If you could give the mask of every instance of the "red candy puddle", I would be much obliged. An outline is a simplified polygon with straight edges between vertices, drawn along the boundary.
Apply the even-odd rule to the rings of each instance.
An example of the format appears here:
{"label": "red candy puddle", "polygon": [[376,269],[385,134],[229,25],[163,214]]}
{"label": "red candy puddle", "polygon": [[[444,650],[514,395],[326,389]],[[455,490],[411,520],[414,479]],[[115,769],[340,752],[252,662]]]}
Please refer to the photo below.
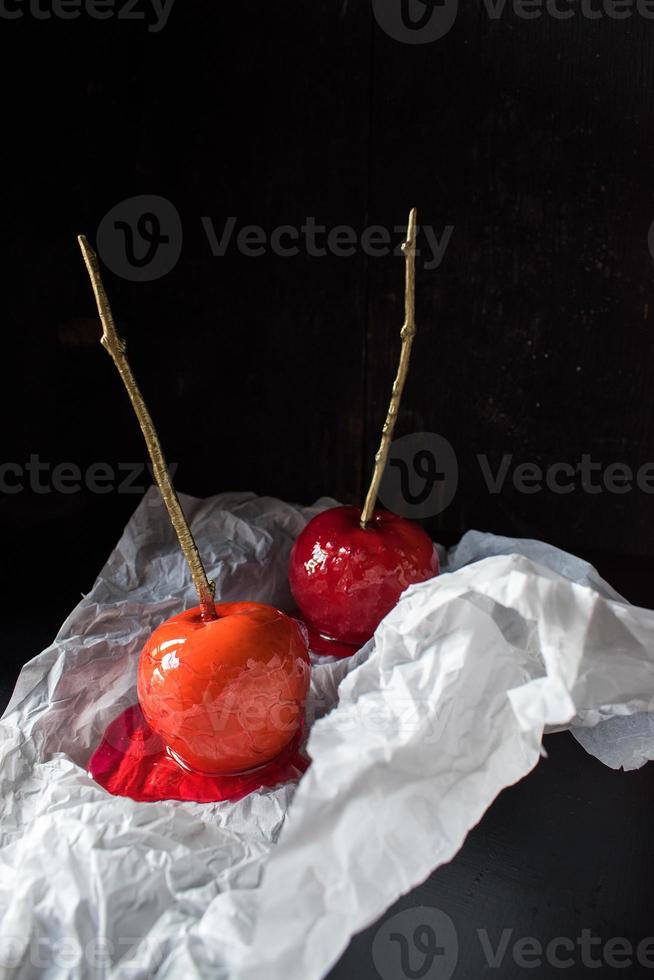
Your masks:
{"label": "red candy puddle", "polygon": [[307,769],[310,763],[300,752],[302,730],[298,731],[291,741],[275,759],[250,773],[221,776],[208,776],[183,770],[168,754],[164,742],[149,728],[138,704],[128,708],[109,725],[98,748],[90,760],[88,771],[92,778],[113,795],[128,797],[139,802],[155,802],[165,800],[176,800],[203,803],[227,801],[234,802],[261,788],[272,788],[282,783],[298,779]]}
{"label": "red candy puddle", "polygon": [[327,655],[343,659],[354,655],[360,648],[361,646],[353,645],[324,636],[315,630],[301,618],[300,612],[295,612],[294,617],[306,630],[308,635],[310,651],[315,654],[323,655]]}

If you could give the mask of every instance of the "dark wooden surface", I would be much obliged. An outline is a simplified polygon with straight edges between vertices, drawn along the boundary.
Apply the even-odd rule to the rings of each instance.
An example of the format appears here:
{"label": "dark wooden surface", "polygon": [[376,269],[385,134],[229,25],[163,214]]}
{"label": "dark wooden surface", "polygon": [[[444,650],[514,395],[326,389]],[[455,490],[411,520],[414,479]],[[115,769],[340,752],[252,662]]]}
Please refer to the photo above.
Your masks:
{"label": "dark wooden surface", "polygon": [[[623,975],[634,977],[651,977],[654,945],[650,945],[650,965],[637,959],[638,945],[654,936],[651,908],[654,849],[648,810],[654,800],[654,768],[649,766],[634,773],[615,773],[587,755],[567,732],[546,738],[547,757],[523,782],[504,791],[472,832],[456,857],[389,909],[382,919],[357,936],[329,975],[330,980],[379,980],[372,953],[376,935],[401,911],[412,910],[408,928],[403,925],[413,969],[420,971],[426,961],[412,938],[427,909],[437,909],[451,918],[458,938],[458,954],[452,980],[494,976],[507,980],[522,980],[530,975],[545,980],[558,976]],[[634,951],[619,968],[606,952],[606,944],[621,938],[628,940]],[[517,944],[531,937],[542,945],[542,956],[536,951],[527,967],[513,952]],[[445,953],[434,960],[433,972],[422,974],[432,980],[444,977],[439,964],[452,954],[452,943],[445,937]],[[509,937],[501,963],[494,966],[485,953],[484,936],[491,949],[500,950],[503,934]],[[548,944],[561,936],[575,944],[574,950],[561,948],[547,954]],[[585,929],[592,940],[585,962],[581,943]],[[397,969],[391,980],[408,980],[409,974]],[[572,961],[564,969],[556,964],[555,956]]]}
{"label": "dark wooden surface", "polygon": [[[500,496],[488,495],[474,456],[485,452],[496,467],[504,453],[546,466],[557,461],[577,462],[585,452],[601,462],[621,461],[637,465],[653,457],[654,447],[653,409],[652,264],[646,240],[652,217],[652,24],[647,22],[521,20],[511,15],[492,23],[476,5],[461,5],[454,28],[436,44],[410,47],[374,33],[371,162],[371,219],[400,219],[408,195],[419,201],[424,223],[455,228],[441,268],[418,275],[420,326],[399,431],[436,431],[448,436],[459,456],[460,489],[449,509],[430,526],[444,537],[474,525],[550,540],[571,547],[651,555],[654,542],[652,498],[642,494],[518,494],[508,485]],[[381,419],[393,369],[390,352],[395,341],[401,284],[396,267],[380,262],[369,265],[369,421]],[[376,437],[373,424],[367,448],[369,456]]]}
{"label": "dark wooden surface", "polygon": [[[181,490],[199,495],[241,488],[307,502],[324,493],[349,501],[362,500],[394,373],[401,320],[402,260],[396,257],[246,257],[232,247],[222,259],[210,255],[200,217],[262,226],[299,225],[310,215],[325,226],[396,226],[415,202],[425,225],[455,227],[438,270],[418,266],[418,337],[397,434],[435,431],[450,439],[460,468],[459,489],[449,508],[427,522],[435,538],[450,544],[468,527],[538,537],[592,558],[609,579],[635,601],[651,607],[654,534],[651,494],[517,493],[509,483],[495,496],[485,486],[476,456],[485,453],[494,469],[506,453],[517,463],[577,463],[582,455],[637,467],[654,459],[653,269],[647,239],[654,213],[652,115],[654,24],[646,19],[521,19],[508,9],[495,21],[481,5],[462,5],[450,33],[432,45],[403,45],[379,29],[368,3],[349,0],[254,0],[247,6],[192,0],[176,4],[165,30],[153,35],[140,22],[0,20],[4,161],[2,240],[3,284],[2,462],[92,465],[144,461],[142,441],[110,361],[98,347],[93,305],[74,239],[80,230],[92,237],[107,210],[131,195],[160,194],[176,205],[185,231],[181,258],[169,275],[143,285],[106,273],[115,312]],[[526,783],[503,794],[458,858],[400,905],[437,905],[450,913],[465,941],[458,977],[484,974],[470,938],[476,928],[507,924],[542,937],[588,925],[607,935],[641,935],[651,890],[651,843],[645,816],[652,799],[652,774],[614,775],[589,759],[566,735],[549,740],[551,756]],[[0,695],[6,702],[21,664],[44,647],[106,557],[139,498],[125,493],[37,493],[27,487],[17,494],[0,493],[4,654]],[[354,942],[334,977],[375,975],[369,950],[374,929]]]}
{"label": "dark wooden surface", "polygon": [[[425,225],[455,228],[439,269],[418,269],[419,335],[397,434],[428,430],[446,435],[459,456],[459,489],[448,509],[428,522],[434,535],[449,543],[469,526],[540,537],[570,549],[653,556],[652,494],[517,493],[508,480],[501,494],[488,493],[476,457],[484,453],[495,470],[506,453],[518,462],[577,464],[581,456],[637,467],[654,459],[652,300],[652,259],[646,242],[654,211],[652,187],[652,26],[644,19],[521,20],[508,9],[495,21],[481,8],[460,9],[450,33],[432,45],[403,45],[379,29],[366,2],[252,2],[247,10],[198,1],[174,8],[166,28],[154,35],[138,22],[0,20],[6,56],[0,69],[7,92],[15,82],[12,53],[26,65],[16,99],[6,100],[4,130],[10,152],[4,186],[4,460],[24,464],[34,452],[50,464],[143,461],[141,438],[107,357],[95,346],[94,308],[73,236],[83,229],[92,239],[105,212],[132,194],[159,194],[172,201],[181,216],[184,238],[180,260],[169,274],[150,283],[133,283],[107,272],[107,284],[169,458],[178,464],[178,487],[198,495],[236,487],[307,502],[321,493],[361,501],[386,407],[399,345],[403,262],[397,256],[247,257],[231,246],[223,258],[212,256],[200,220],[209,215],[219,229],[229,215],[271,231],[282,223],[298,226],[310,215],[325,226],[396,226],[415,202]],[[97,542],[97,560],[116,538],[135,501],[117,494],[36,495],[28,489],[15,496],[0,495],[0,521],[6,530],[3,581],[9,590],[28,573],[30,558],[19,545],[21,530],[39,525],[47,552],[60,550],[74,527]],[[65,571],[82,588],[74,542]]]}

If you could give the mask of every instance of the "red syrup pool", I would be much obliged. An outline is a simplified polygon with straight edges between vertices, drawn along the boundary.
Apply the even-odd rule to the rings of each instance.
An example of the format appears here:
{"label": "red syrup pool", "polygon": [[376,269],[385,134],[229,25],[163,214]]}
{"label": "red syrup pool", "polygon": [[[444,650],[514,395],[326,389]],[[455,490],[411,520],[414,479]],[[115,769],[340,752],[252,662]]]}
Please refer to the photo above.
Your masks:
{"label": "red syrup pool", "polygon": [[316,631],[304,621],[302,619],[300,614],[296,612],[294,617],[304,626],[307,631],[309,642],[309,648],[312,653],[322,656],[327,655],[341,659],[353,656],[360,648],[360,646],[342,642],[323,635]]}
{"label": "red syrup pool", "polygon": [[138,704],[126,709],[107,727],[101,743],[89,762],[88,772],[95,781],[113,795],[127,797],[140,802],[152,802],[174,800],[204,803],[227,801],[235,802],[255,791],[299,779],[309,766],[309,761],[300,752],[303,734],[301,729],[276,758],[255,770],[246,773],[221,776],[209,776],[182,768],[169,754],[162,740],[150,729]]}

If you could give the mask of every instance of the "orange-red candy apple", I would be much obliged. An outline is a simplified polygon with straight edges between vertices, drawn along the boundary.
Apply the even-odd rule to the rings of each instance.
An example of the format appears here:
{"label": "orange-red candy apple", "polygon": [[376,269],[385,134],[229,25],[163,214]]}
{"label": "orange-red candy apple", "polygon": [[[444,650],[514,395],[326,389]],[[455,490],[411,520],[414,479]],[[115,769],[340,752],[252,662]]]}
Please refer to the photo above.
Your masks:
{"label": "orange-red candy apple", "polygon": [[160,736],[175,759],[188,770],[214,775],[246,772],[273,760],[294,736],[302,724],[310,676],[310,664],[306,641],[297,622],[275,608],[254,602],[215,604],[217,619],[204,620],[198,606],[163,622],[151,635],[141,653],[138,669],[138,698],[147,723]]}

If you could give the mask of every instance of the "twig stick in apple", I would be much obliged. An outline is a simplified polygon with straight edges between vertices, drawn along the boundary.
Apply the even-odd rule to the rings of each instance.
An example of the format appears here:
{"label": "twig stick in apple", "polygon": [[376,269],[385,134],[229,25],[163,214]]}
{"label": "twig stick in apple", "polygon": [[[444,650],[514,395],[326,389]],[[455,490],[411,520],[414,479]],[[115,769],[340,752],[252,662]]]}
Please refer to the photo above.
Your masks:
{"label": "twig stick in apple", "polygon": [[78,241],[91,282],[103,330],[101,342],[112,358],[126,389],[139,422],[153,466],[153,472],[190,571],[199,597],[202,618],[207,621],[217,619],[214,602],[215,583],[209,581],[190,528],[183,512],[169,474],[158,437],[153,422],[131,369],[125,352],[126,344],[117,332],[107,295],[102,281],[97,256],[84,236],[78,236]]}
{"label": "twig stick in apple", "polygon": [[416,234],[416,208],[410,211],[407,232],[407,237],[401,248],[405,257],[405,316],[400,336],[402,340],[400,358],[397,374],[393,386],[389,408],[383,428],[380,446],[375,458],[375,464],[372,479],[361,515],[360,527],[364,530],[372,519],[380,483],[386,466],[402,395],[408,372],[413,339],[416,331],[415,316],[415,256]]}

